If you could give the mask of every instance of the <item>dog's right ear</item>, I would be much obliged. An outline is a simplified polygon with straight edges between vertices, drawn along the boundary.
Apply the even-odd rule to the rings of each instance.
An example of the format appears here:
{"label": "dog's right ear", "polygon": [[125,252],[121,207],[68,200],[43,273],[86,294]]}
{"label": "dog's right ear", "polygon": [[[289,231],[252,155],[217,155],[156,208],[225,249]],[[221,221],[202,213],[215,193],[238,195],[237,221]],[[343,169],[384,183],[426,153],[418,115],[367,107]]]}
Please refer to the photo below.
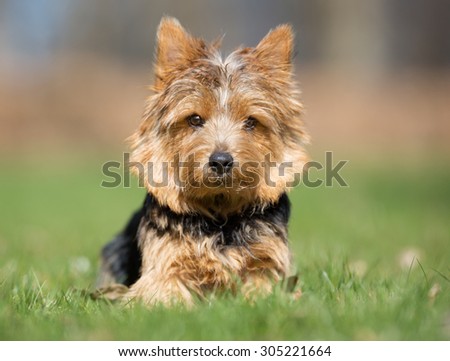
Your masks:
{"label": "dog's right ear", "polygon": [[171,78],[177,75],[177,72],[181,71],[190,66],[195,59],[206,56],[207,48],[206,43],[201,39],[195,38],[188,33],[181,25],[177,19],[170,17],[163,17],[160,23],[157,34],[157,42],[155,67],[156,81],[155,87],[158,89]]}
{"label": "dog's right ear", "polygon": [[289,75],[291,71],[292,58],[294,42],[294,36],[292,28],[289,24],[283,24],[270,31],[260,42],[255,49],[255,53],[259,61],[278,72],[281,70]]}

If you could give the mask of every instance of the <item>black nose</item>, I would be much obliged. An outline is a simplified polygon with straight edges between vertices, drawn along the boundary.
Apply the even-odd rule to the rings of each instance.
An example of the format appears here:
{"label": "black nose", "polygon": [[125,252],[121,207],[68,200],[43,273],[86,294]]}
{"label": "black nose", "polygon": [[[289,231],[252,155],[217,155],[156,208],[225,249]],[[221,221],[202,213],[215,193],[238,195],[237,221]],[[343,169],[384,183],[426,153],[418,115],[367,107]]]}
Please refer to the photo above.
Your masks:
{"label": "black nose", "polygon": [[219,175],[222,175],[230,172],[233,165],[233,158],[230,153],[220,152],[215,152],[210,156],[209,161],[209,167],[215,172]]}

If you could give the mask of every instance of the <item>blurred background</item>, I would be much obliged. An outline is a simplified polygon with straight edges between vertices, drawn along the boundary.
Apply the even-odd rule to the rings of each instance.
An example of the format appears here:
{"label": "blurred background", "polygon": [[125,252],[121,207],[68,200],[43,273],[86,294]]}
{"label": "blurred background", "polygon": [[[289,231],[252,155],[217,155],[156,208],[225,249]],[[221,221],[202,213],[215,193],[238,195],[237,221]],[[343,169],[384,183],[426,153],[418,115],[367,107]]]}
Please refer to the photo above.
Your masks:
{"label": "blurred background", "polygon": [[[449,339],[450,335],[450,263],[450,21],[450,1],[444,0],[208,0],[0,0],[0,324],[10,325],[0,329],[0,339],[97,339],[162,337],[180,339],[192,337],[234,339],[234,330],[241,330],[245,313],[237,315],[234,326],[219,328],[207,316],[192,315],[193,326],[179,326],[183,318],[175,317],[173,324],[157,321],[152,327],[147,315],[133,324],[125,316],[114,328],[104,319],[79,318],[73,298],[63,293],[72,288],[92,289],[96,277],[100,249],[124,224],[132,211],[141,204],[145,191],[136,187],[101,188],[103,163],[110,160],[121,161],[126,139],[138,126],[152,77],[156,30],[162,15],[176,16],[191,33],[212,40],[224,33],[223,52],[227,53],[241,44],[255,46],[273,26],[289,21],[297,32],[295,65],[306,108],[305,119],[313,140],[308,149],[314,160],[323,161],[326,151],[333,151],[333,162],[349,160],[341,173],[349,187],[299,187],[290,194],[293,205],[290,238],[304,296],[296,313],[272,313],[280,324],[277,329],[270,321],[264,335],[259,323],[248,323],[253,333],[241,338],[390,339]],[[74,314],[68,316],[60,304],[65,301]]]}
{"label": "blurred background", "polygon": [[[312,145],[308,148],[314,160],[323,161],[325,151],[333,151],[333,160],[350,160],[343,170],[349,188],[336,187],[294,194],[310,200],[309,208],[302,207],[300,217],[315,217],[308,209],[314,206],[323,217],[325,208],[329,210],[328,222],[332,222],[335,214],[345,212],[350,206],[363,217],[362,224],[397,206],[425,211],[419,188],[433,211],[444,217],[436,200],[445,200],[450,141],[450,2],[443,0],[384,0],[365,2],[354,0],[281,1],[263,0],[193,0],[189,1],[169,0],[0,0],[0,115],[1,213],[5,222],[0,234],[0,256],[12,258],[5,250],[16,246],[19,257],[34,257],[56,242],[64,242],[62,253],[74,246],[73,252],[86,255],[95,262],[100,245],[115,233],[131,211],[141,202],[143,190],[110,189],[100,188],[102,164],[109,160],[122,160],[122,152],[127,150],[125,140],[138,126],[152,76],[156,29],[163,14],[174,16],[192,33],[210,40],[224,34],[223,52],[227,53],[241,44],[255,46],[268,30],[281,23],[290,22],[297,33],[295,64],[306,110],[305,120],[312,136]],[[368,191],[375,201],[385,198],[378,210],[357,191]],[[82,229],[80,234],[72,233],[73,242],[65,241],[66,228]],[[321,240],[345,249],[343,243],[333,243],[334,229]],[[309,224],[301,224],[297,235],[308,234]],[[450,242],[447,230],[435,239]],[[429,236],[417,237],[411,241],[422,245]],[[379,212],[373,215],[363,213],[363,207]],[[430,225],[424,219],[423,232],[429,232]],[[86,239],[93,249],[88,249],[80,239]],[[362,203],[355,206],[350,199],[358,199]],[[413,205],[404,202],[409,199],[416,201]],[[348,249],[356,251],[351,241]]]}
{"label": "blurred background", "polygon": [[358,154],[384,152],[405,155],[435,151],[448,150],[450,137],[450,3],[445,0],[382,0],[367,2],[355,0],[332,1],[260,0],[196,0],[186,1],[132,0],[127,2],[116,0],[0,0],[0,146],[2,151],[17,154],[47,150],[60,152],[123,146],[123,141],[137,126],[150,82],[156,29],[162,15],[176,16],[193,34],[212,40],[224,33],[224,54],[242,44],[253,46],[273,27],[288,21],[296,29],[297,71],[307,111],[306,120],[313,136],[313,150],[356,150]]}

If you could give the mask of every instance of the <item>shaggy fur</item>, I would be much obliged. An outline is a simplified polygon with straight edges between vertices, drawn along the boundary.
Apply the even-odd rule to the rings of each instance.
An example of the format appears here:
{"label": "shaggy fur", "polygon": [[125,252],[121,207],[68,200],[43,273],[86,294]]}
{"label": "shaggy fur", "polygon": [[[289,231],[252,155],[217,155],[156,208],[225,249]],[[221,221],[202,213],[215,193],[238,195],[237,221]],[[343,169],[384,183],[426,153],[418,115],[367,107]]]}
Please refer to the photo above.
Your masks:
{"label": "shaggy fur", "polygon": [[[212,291],[240,288],[245,294],[270,293],[273,284],[286,276],[290,267],[290,254],[287,242],[287,223],[289,215],[289,204],[286,194],[288,186],[302,171],[307,159],[303,146],[309,139],[302,123],[302,107],[292,73],[293,34],[289,25],[281,25],[273,30],[254,48],[239,48],[223,60],[220,54],[218,42],[211,44],[192,36],[173,18],[163,18],[158,30],[153,95],[149,97],[140,128],[131,138],[132,169],[145,184],[148,194],[142,209],[134,215],[126,229],[103,249],[103,263],[99,287],[108,287],[115,283],[131,286],[122,293],[125,299],[137,298],[150,305],[161,303],[168,305],[179,302],[191,305],[196,297],[202,298]],[[211,164],[211,156],[218,153],[229,155],[233,161],[230,172],[221,175]]]}

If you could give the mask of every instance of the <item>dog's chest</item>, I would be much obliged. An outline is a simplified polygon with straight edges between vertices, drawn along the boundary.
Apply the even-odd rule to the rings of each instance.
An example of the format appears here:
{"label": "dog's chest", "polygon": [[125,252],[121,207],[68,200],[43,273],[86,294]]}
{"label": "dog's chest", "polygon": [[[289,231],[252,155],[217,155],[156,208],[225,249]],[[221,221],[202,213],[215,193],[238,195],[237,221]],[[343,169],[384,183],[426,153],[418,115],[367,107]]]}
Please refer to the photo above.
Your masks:
{"label": "dog's chest", "polygon": [[208,219],[199,215],[182,215],[172,212],[168,209],[159,205],[151,199],[146,202],[146,211],[139,228],[138,239],[142,255],[144,269],[150,269],[159,274],[173,275],[181,276],[187,282],[193,282],[192,287],[216,287],[230,282],[231,278],[236,276],[240,277],[246,270],[254,268],[277,268],[279,264],[285,262],[278,253],[277,249],[285,249],[287,240],[287,221],[289,213],[288,203],[260,211],[250,211],[219,221]]}

